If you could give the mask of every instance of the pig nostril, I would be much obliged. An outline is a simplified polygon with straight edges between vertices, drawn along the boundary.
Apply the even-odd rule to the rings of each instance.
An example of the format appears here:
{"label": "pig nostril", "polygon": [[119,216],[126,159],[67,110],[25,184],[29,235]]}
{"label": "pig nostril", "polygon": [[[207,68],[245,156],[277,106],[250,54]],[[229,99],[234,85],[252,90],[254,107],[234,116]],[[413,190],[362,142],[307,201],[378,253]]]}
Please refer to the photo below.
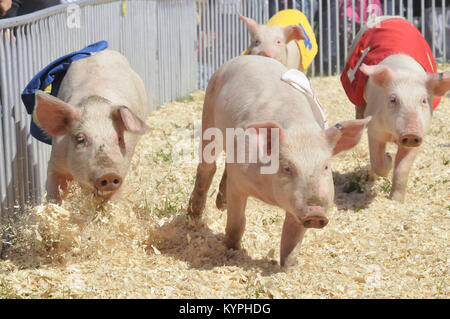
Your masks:
{"label": "pig nostril", "polygon": [[324,220],[320,220],[320,222],[319,222],[321,227],[324,227],[325,225],[325,224]]}
{"label": "pig nostril", "polygon": [[409,147],[415,147],[420,146],[420,145],[422,142],[422,138],[419,136],[415,134],[407,134],[409,135],[405,135],[401,136],[399,140],[401,144],[406,146]]}
{"label": "pig nostril", "polygon": [[309,220],[304,222],[304,227],[308,227],[311,223],[311,221]]}
{"label": "pig nostril", "polygon": [[109,173],[111,174],[107,174],[103,175],[97,179],[96,179],[95,183],[95,187],[100,190],[103,191],[112,191],[116,190],[121,186],[122,182],[122,178],[119,174]]}

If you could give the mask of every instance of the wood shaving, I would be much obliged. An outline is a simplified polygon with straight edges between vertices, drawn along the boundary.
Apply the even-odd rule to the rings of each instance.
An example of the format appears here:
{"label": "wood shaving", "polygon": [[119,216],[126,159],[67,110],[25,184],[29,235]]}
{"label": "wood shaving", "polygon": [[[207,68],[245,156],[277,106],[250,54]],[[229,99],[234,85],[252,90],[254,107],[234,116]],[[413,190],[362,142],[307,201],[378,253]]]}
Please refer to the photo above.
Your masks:
{"label": "wood shaving", "polygon": [[[196,164],[172,161],[170,147],[176,144],[175,133],[185,129],[191,133],[195,119],[200,121],[204,92],[196,91],[188,99],[163,105],[146,120],[151,130],[140,141],[124,184],[123,198],[117,203],[104,209],[75,184],[71,185],[71,193],[61,206],[44,203],[17,217],[13,225],[8,225],[8,236],[4,236],[12,246],[6,251],[6,259],[0,261],[0,298],[18,297],[27,298],[450,298],[448,269],[450,196],[450,151],[449,138],[450,98],[444,98],[434,114],[432,126],[410,173],[406,201],[402,204],[388,200],[389,181],[383,178],[361,184],[363,192],[345,193],[351,180],[367,174],[369,167],[367,133],[355,149],[333,158],[332,164],[336,194],[334,207],[329,210],[329,224],[322,230],[308,230],[300,248],[296,250],[296,264],[281,270],[278,264],[280,239],[284,211],[250,198],[246,209],[247,223],[241,251],[227,250],[222,243],[226,222],[226,213],[215,208],[215,198],[224,165],[224,161],[219,162],[202,220],[199,224],[186,217],[186,208],[195,178]],[[326,112],[330,124],[354,118],[354,108],[345,96],[338,77],[312,78],[312,85]],[[393,145],[388,151],[396,153]]]}

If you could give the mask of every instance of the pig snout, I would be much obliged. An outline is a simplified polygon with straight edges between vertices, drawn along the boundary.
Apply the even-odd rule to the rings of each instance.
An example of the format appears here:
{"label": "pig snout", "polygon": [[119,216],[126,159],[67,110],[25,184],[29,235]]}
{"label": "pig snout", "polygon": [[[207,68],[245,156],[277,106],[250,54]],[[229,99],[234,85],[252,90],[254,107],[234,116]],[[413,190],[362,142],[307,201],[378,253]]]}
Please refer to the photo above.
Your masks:
{"label": "pig snout", "polygon": [[123,178],[117,174],[113,173],[103,175],[95,180],[95,187],[100,191],[115,191],[121,186]]}
{"label": "pig snout", "polygon": [[276,54],[273,49],[267,46],[261,46],[259,47],[255,47],[252,52],[251,54],[256,55],[262,56],[270,58],[276,58]]}
{"label": "pig snout", "polygon": [[422,141],[422,137],[416,133],[405,133],[407,134],[402,134],[399,138],[399,139],[398,143],[403,146],[410,147],[417,147],[421,145]]}
{"label": "pig snout", "polygon": [[326,210],[324,207],[320,206],[309,206],[307,209],[306,215],[304,219],[302,220],[304,228],[321,228],[325,227],[328,223],[328,220],[325,215],[326,214]]}
{"label": "pig snout", "polygon": [[268,57],[270,58],[273,58],[273,55],[265,51],[261,51],[256,55]]}

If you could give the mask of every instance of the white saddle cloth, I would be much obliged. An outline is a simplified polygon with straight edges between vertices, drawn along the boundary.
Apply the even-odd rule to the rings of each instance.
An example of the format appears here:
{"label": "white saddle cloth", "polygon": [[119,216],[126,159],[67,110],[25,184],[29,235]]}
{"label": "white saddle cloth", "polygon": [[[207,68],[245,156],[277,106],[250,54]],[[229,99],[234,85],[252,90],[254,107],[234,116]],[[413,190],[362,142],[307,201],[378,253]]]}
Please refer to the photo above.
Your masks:
{"label": "white saddle cloth", "polygon": [[314,93],[311,86],[310,82],[304,73],[296,69],[290,69],[283,74],[281,78],[284,81],[290,84],[295,88],[307,96],[311,103],[311,104],[316,106],[321,114],[325,130],[329,127],[323,108],[320,103],[318,99]]}

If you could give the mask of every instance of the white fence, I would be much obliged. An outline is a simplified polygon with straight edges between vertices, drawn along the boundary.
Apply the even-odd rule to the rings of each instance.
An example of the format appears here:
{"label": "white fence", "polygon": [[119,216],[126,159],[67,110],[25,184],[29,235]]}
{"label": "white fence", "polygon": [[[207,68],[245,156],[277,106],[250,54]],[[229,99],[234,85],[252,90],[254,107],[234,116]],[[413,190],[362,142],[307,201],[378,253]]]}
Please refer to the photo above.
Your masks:
{"label": "white fence", "polygon": [[20,98],[21,92],[34,75],[49,63],[66,54],[83,48],[87,45],[102,40],[109,41],[109,48],[122,52],[129,60],[133,68],[144,80],[150,100],[149,108],[153,109],[162,103],[186,96],[196,88],[197,69],[196,50],[195,0],[148,0],[121,1],[107,0],[77,1],[77,6],[60,5],[20,17],[0,20],[0,193],[0,216],[9,211],[40,202],[45,189],[46,173],[50,147],[43,143],[39,142],[30,135],[30,119]]}
{"label": "white fence", "polygon": [[196,88],[205,89],[211,75],[224,62],[240,54],[250,43],[249,34],[244,23],[237,17],[237,11],[263,24],[276,12],[285,8],[295,8],[305,13],[314,29],[319,46],[319,51],[310,69],[310,76],[336,74],[342,71],[348,48],[366,15],[371,12],[404,16],[416,25],[428,41],[438,62],[450,60],[450,53],[446,46],[450,41],[450,0],[254,0],[86,0],[77,2],[78,8],[61,5],[21,17],[0,21],[0,213],[18,207],[39,202],[43,194],[49,150],[48,146],[32,138],[29,133],[30,119],[20,99],[20,93],[31,78],[50,62],[63,55],[80,49],[99,40],[108,40],[110,48],[121,51],[144,80],[149,94],[151,110],[165,102],[185,96]]}
{"label": "white fence", "polygon": [[285,8],[293,8],[302,11],[308,18],[315,32],[319,48],[317,56],[309,71],[310,76],[339,74],[342,70],[352,40],[369,14],[399,15],[406,18],[417,26],[427,40],[437,61],[442,62],[450,60],[450,50],[447,50],[447,45],[450,41],[450,0],[302,0],[198,0],[199,23],[198,32],[200,46],[198,55],[199,67],[198,87],[205,90],[209,78],[216,69],[225,61],[236,56],[249,46],[249,34],[244,23],[237,17],[237,12],[254,19],[259,23],[266,23],[273,14]]}

